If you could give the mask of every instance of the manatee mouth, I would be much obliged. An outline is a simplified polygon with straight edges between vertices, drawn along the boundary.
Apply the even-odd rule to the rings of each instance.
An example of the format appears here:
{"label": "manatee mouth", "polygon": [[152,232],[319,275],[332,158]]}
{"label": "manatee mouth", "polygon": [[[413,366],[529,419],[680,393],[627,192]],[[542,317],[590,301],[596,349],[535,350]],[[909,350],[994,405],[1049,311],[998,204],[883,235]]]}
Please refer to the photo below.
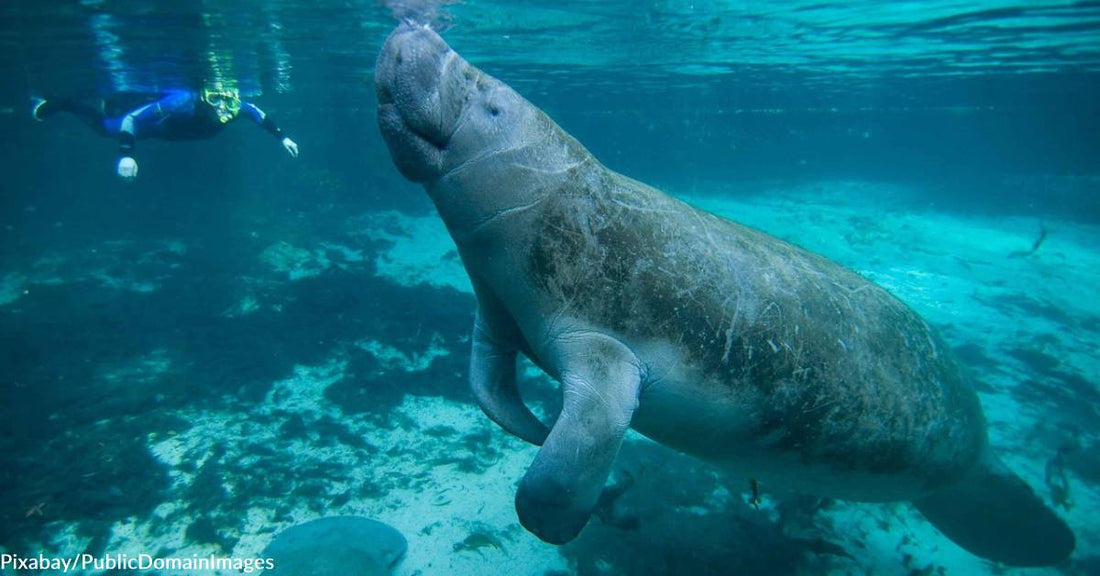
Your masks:
{"label": "manatee mouth", "polygon": [[456,87],[454,82],[448,82],[450,64],[458,57],[443,40],[428,27],[404,22],[389,36],[381,52],[376,66],[375,81],[379,104],[379,119],[388,142],[392,139],[414,138],[437,150],[445,148],[453,132],[456,118],[451,105],[452,99],[448,89]]}
{"label": "manatee mouth", "polygon": [[426,26],[405,23],[395,29],[384,44],[376,65],[375,82],[378,99],[378,119],[380,129],[397,169],[411,181],[429,185],[448,173],[501,152],[524,146],[527,133],[512,128],[522,124],[530,106],[508,87],[477,69],[452,50],[440,36]]}

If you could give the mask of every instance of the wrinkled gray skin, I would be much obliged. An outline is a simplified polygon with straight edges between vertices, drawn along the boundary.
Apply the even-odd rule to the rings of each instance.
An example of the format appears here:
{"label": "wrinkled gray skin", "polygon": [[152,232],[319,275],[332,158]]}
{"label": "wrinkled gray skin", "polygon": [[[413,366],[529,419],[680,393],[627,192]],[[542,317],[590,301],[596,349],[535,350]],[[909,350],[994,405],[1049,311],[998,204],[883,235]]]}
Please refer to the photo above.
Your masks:
{"label": "wrinkled gray skin", "polygon": [[[450,231],[475,289],[478,304],[470,375],[476,399],[488,416],[510,432],[542,447],[519,487],[515,503],[522,525],[549,543],[567,543],[581,531],[598,499],[627,428],[775,488],[862,501],[915,500],[974,475],[975,471],[1003,473],[987,451],[985,424],[978,400],[945,345],[913,311],[882,289],[834,263],[765,234],[693,208],[650,187],[605,168],[576,141],[512,89],[467,63],[429,29],[405,24],[389,36],[376,68],[380,128],[401,174],[425,186]],[[522,403],[516,385],[515,360],[521,352],[562,385],[563,410],[549,430]]]}

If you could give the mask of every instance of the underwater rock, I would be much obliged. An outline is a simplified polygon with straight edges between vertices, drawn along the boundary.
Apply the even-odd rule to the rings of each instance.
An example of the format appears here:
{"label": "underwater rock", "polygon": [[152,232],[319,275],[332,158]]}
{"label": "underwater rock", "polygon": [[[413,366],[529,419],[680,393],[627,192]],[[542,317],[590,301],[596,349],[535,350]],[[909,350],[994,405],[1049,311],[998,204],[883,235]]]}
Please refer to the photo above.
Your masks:
{"label": "underwater rock", "polygon": [[318,519],[292,527],[278,534],[262,553],[263,557],[273,559],[275,567],[263,573],[269,576],[387,576],[404,556],[407,549],[407,541],[397,530],[381,522],[363,517],[339,516]]}
{"label": "underwater rock", "polygon": [[330,267],[332,263],[323,252],[307,250],[290,244],[284,241],[280,241],[267,247],[260,256],[261,260],[267,264],[275,271],[286,275],[291,281],[316,276]]}

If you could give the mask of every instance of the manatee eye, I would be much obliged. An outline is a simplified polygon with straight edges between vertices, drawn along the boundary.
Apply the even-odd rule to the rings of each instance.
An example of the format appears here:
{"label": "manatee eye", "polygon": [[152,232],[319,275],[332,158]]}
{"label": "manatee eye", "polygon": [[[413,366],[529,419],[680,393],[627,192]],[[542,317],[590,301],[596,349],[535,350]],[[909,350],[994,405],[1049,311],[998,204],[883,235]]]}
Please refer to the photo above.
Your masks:
{"label": "manatee eye", "polygon": [[499,108],[496,104],[490,103],[487,106],[489,114],[493,117],[499,116],[500,112]]}

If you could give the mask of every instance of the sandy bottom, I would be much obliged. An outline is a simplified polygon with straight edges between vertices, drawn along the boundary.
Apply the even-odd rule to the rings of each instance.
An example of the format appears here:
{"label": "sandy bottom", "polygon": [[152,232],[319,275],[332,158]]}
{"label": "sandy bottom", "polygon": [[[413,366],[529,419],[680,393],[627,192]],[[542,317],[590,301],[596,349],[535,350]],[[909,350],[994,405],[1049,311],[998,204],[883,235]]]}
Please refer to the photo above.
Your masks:
{"label": "sandy bottom", "polygon": [[[547,573],[626,574],[613,555],[592,554],[571,564],[562,551],[539,541],[519,527],[512,504],[516,484],[537,451],[496,428],[476,407],[430,396],[406,396],[386,419],[349,417],[325,397],[325,390],[349,377],[347,348],[334,347],[326,362],[295,368],[293,374],[274,383],[263,402],[244,404],[227,397],[224,409],[194,410],[179,415],[191,425],[184,430],[149,435],[149,451],[170,470],[172,496],[147,517],[116,523],[106,550],[133,555],[161,550],[178,557],[224,553],[212,544],[191,544],[185,532],[194,519],[184,512],[186,495],[219,445],[219,459],[247,471],[252,463],[276,461],[309,474],[340,470],[327,484],[328,493],[347,493],[337,513],[363,515],[391,524],[409,539],[408,554],[394,574],[542,575]],[[1050,444],[1033,442],[1036,434],[1048,433],[1049,408],[1032,406],[1013,391],[1036,375],[1023,359],[1006,352],[1040,341],[1061,370],[1093,377],[1100,372],[1100,333],[1066,326],[1066,319],[1100,319],[1100,228],[1068,222],[1044,220],[1049,235],[1039,251],[1025,256],[1040,232],[1035,219],[967,216],[914,209],[904,201],[913,191],[862,182],[828,182],[735,199],[705,189],[684,198],[692,204],[773,234],[838,261],[891,290],[944,332],[953,345],[970,344],[997,363],[997,369],[980,372],[992,441],[1008,463],[1050,502],[1045,473]],[[345,244],[302,246],[276,240],[258,253],[256,258],[287,283],[363,266],[364,253],[357,247],[362,240],[385,241],[386,248],[372,256],[374,273],[406,287],[422,284],[470,292],[470,287],[442,223],[433,216],[414,218],[390,211],[350,218]],[[815,513],[809,531],[841,546],[847,553],[802,567],[808,573],[907,575],[940,568],[947,574],[1000,574],[1005,572],[964,552],[943,537],[906,504],[876,505],[834,503]],[[166,278],[113,277],[94,259],[77,273],[56,262],[0,275],[0,306],[13,304],[37,284],[93,279],[124,291],[154,291]],[[242,515],[232,556],[258,556],[277,531],[330,513],[307,503],[291,504],[268,498],[256,500],[249,509],[227,512]],[[1073,507],[1059,509],[1078,535],[1077,559],[1100,554],[1100,490],[1069,471]],[[365,333],[355,345],[391,369],[415,374],[453,351],[435,344],[414,351]],[[746,500],[745,479],[717,481],[705,470],[706,486],[694,505],[669,505],[667,513],[689,519],[728,511],[731,501]],[[282,432],[293,414],[308,426],[335,419],[370,447],[367,451],[320,441],[314,433],[290,439]],[[151,385],[172,366],[164,354],[153,351],[115,372]],[[65,554],[79,553],[90,543],[67,524],[56,523],[46,549]],[[635,467],[647,487],[691,483],[676,466]],[[272,305],[262,291],[247,291],[225,315],[235,319]],[[766,494],[757,518],[774,521],[783,496]],[[185,260],[186,246],[168,240],[148,250]],[[662,453],[647,440],[632,435],[626,449]],[[228,471],[220,480],[221,489],[232,496],[241,479]],[[579,540],[608,535],[609,527],[589,527]],[[1084,431],[1076,440],[1087,449],[1098,440]],[[465,374],[453,374],[456,386],[464,385]]]}

